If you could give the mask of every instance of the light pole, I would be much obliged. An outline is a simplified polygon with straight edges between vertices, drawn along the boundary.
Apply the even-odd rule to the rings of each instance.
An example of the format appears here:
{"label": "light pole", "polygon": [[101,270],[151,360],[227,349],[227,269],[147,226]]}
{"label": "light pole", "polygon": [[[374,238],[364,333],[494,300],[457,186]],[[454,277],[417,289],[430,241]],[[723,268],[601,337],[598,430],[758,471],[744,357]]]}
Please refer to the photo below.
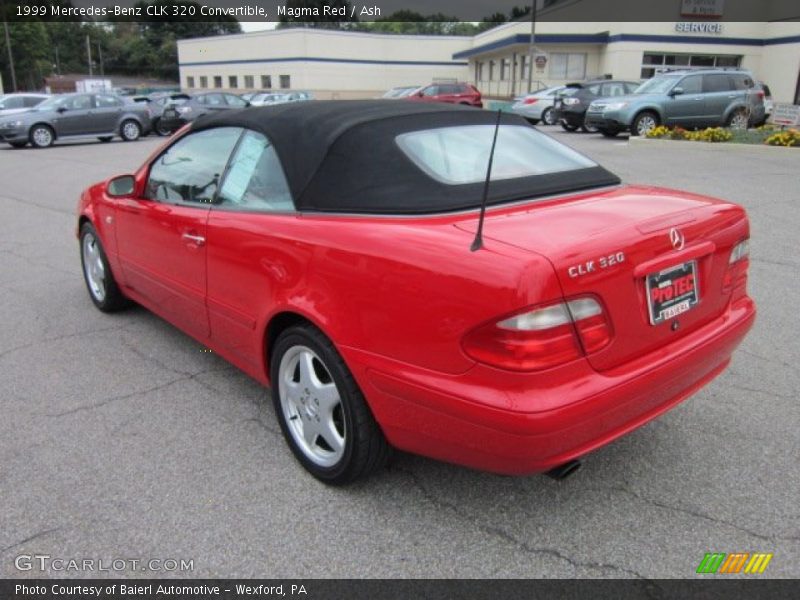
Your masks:
{"label": "light pole", "polygon": [[17,83],[12,50],[8,25],[6,18],[5,7],[4,0],[0,0],[0,9],[3,14],[3,20],[5,43],[7,48],[10,71],[12,82],[12,92],[17,92]]}
{"label": "light pole", "polygon": [[536,15],[536,10],[537,0],[532,0],[531,5],[531,30],[529,50],[528,79],[528,93],[532,93],[533,73],[533,66],[535,50]]}

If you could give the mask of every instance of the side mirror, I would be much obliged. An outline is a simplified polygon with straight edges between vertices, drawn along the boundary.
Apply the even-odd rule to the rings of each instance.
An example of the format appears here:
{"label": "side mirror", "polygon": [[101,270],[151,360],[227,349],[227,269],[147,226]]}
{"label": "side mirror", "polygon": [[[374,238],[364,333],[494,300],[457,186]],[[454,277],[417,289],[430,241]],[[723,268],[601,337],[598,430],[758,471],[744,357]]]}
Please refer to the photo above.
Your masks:
{"label": "side mirror", "polygon": [[675,87],[670,91],[669,95],[672,96],[682,95],[684,92],[683,88],[679,87]]}
{"label": "side mirror", "polygon": [[67,108],[63,106],[61,106],[56,109],[56,111],[59,113],[63,113],[67,111]]}
{"label": "side mirror", "polygon": [[124,197],[133,196],[135,189],[135,178],[131,175],[123,175],[110,180],[107,186],[107,192],[109,196],[116,197]]}

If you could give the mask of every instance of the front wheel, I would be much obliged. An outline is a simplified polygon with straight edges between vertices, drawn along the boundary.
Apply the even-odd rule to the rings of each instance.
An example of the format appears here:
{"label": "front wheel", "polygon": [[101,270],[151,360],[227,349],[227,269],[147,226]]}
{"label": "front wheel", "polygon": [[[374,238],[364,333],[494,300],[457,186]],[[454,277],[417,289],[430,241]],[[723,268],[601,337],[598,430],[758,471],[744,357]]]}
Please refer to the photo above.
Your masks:
{"label": "front wheel", "polygon": [[22,141],[18,141],[16,142],[9,142],[9,143],[12,147],[17,149],[24,148],[27,144],[29,142]]}
{"label": "front wheel", "polygon": [[100,240],[93,226],[88,222],[83,224],[80,230],[81,263],[85,282],[91,299],[97,308],[104,312],[113,312],[126,307],[130,303],[120,291],[113,276]]}
{"label": "front wheel", "polygon": [[645,111],[636,116],[636,117],[632,123],[631,130],[631,135],[636,136],[645,136],[650,131],[659,125],[659,119],[656,114],[648,111]]}
{"label": "front wheel", "polygon": [[589,125],[588,125],[584,123],[581,126],[581,130],[585,133],[596,133],[600,130],[597,127]]}
{"label": "front wheel", "polygon": [[270,359],[273,403],[283,434],[295,457],[313,476],[327,484],[341,485],[369,475],[384,465],[388,459],[390,448],[381,431],[351,373],[333,345],[320,331],[309,324],[287,328],[277,339]]}
{"label": "front wheel", "polygon": [[133,120],[125,120],[120,127],[120,135],[124,141],[136,141],[141,135],[142,130],[140,124]]}
{"label": "front wheel", "polygon": [[727,126],[734,129],[747,129],[749,120],[746,111],[741,109],[737,110],[730,115],[728,119]]}
{"label": "front wheel", "polygon": [[547,125],[556,125],[556,119],[554,111],[551,107],[544,110],[541,116],[542,122]]}
{"label": "front wheel", "polygon": [[53,129],[46,125],[36,125],[31,130],[29,136],[31,144],[36,148],[45,148],[50,146],[53,144],[55,137]]}

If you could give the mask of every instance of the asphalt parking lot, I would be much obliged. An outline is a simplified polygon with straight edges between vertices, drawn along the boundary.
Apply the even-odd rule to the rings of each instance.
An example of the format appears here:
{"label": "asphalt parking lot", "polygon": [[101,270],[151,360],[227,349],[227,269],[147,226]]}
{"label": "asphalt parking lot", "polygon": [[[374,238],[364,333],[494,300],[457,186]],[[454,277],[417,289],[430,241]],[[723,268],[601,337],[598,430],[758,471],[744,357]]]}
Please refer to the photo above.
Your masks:
{"label": "asphalt parking lot", "polygon": [[[67,559],[192,559],[194,571],[179,573],[117,572],[116,576],[277,577],[612,577],[691,578],[706,552],[770,552],[775,555],[764,576],[800,577],[800,402],[800,345],[798,232],[800,228],[800,150],[603,139],[600,135],[567,134],[553,127],[545,129],[631,182],[670,186],[731,199],[748,207],[752,222],[750,289],[759,306],[758,322],[724,375],[670,413],[586,458],[582,471],[560,483],[543,476],[510,479],[401,454],[383,474],[346,489],[327,488],[302,471],[285,444],[264,389],[160,319],[139,308],[115,315],[103,315],[92,306],[81,278],[74,212],[79,192],[93,181],[133,170],[161,141],[66,144],[43,150],[0,148],[0,211],[4,232],[0,240],[0,457],[0,577],[38,576],[42,573],[15,569],[16,556],[38,554]],[[58,573],[49,575],[92,576],[98,573]]]}

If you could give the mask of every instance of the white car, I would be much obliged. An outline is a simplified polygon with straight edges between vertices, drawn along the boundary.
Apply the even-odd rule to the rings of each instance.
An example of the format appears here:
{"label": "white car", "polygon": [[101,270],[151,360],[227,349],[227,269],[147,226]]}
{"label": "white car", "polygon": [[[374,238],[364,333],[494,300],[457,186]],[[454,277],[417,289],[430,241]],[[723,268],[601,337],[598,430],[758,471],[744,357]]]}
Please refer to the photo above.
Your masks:
{"label": "white car", "polygon": [[36,106],[51,96],[46,94],[24,93],[17,93],[13,94],[0,95],[0,116],[4,116],[14,114],[25,112]]}
{"label": "white car", "polygon": [[541,122],[547,125],[553,125],[557,123],[553,109],[556,96],[565,86],[558,86],[540,90],[527,95],[516,98],[511,110],[515,113],[527,119],[534,124]]}

